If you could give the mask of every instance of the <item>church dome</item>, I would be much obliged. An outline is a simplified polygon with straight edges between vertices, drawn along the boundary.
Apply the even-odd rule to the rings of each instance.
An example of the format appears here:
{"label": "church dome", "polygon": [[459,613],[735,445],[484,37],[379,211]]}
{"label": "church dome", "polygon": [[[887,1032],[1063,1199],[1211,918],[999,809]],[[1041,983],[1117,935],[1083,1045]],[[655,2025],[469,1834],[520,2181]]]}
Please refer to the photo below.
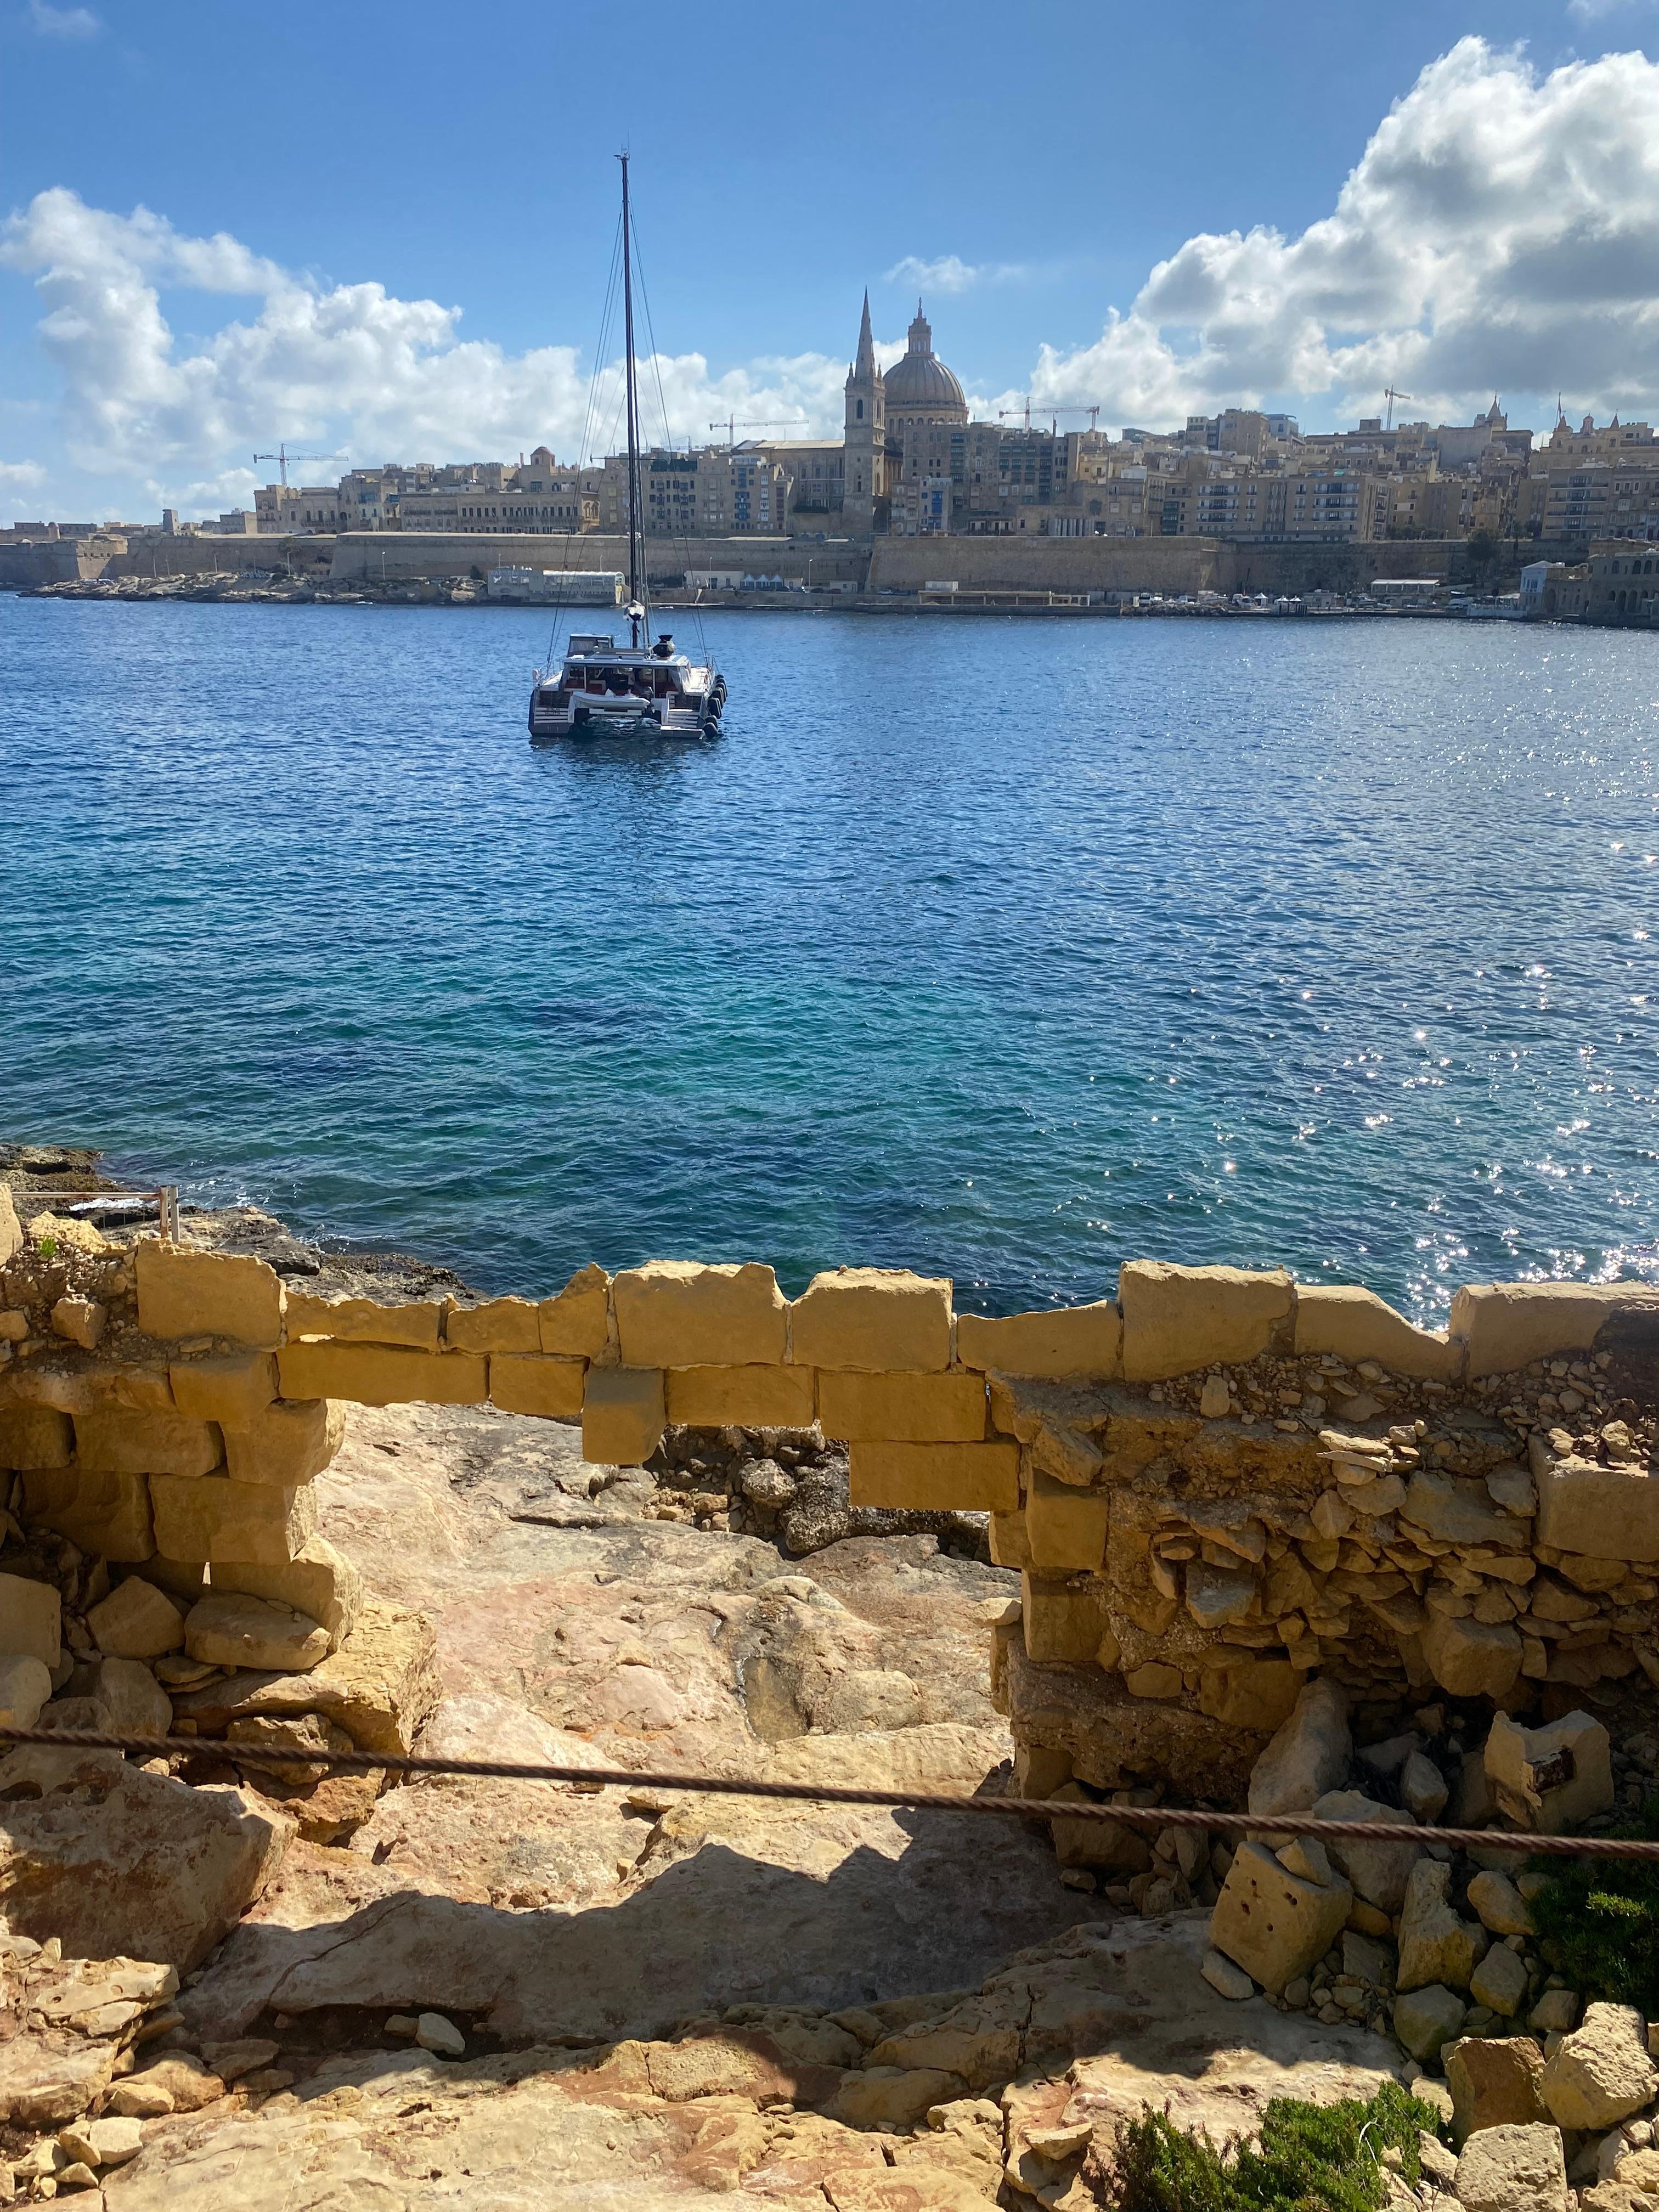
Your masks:
{"label": "church dome", "polygon": [[886,404],[890,416],[895,409],[962,410],[965,419],[966,400],[957,377],[933,353],[931,328],[918,301],[918,314],[909,327],[908,353],[885,372],[884,380]]}

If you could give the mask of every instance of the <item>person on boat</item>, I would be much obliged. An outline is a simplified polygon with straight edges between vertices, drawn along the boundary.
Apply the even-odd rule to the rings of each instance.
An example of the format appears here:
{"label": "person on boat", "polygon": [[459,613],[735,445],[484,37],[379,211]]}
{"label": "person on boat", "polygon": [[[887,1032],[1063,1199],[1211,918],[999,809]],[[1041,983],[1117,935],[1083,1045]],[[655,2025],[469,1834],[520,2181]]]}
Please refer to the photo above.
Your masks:
{"label": "person on boat", "polygon": [[673,640],[671,634],[661,633],[651,650],[652,657],[663,660],[672,659],[675,651]]}

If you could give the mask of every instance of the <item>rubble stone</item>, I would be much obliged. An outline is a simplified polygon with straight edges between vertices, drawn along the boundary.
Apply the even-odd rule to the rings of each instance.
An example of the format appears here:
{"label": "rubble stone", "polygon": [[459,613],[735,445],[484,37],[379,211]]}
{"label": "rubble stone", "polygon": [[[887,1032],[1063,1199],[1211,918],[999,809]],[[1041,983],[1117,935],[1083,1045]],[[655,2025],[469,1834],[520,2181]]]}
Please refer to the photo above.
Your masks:
{"label": "rubble stone", "polygon": [[1414,1865],[1407,1883],[1401,1912],[1397,1985],[1403,1991],[1437,1984],[1457,1990],[1468,1990],[1475,1966],[1485,1954],[1489,1939],[1479,1924],[1464,1922],[1449,1901],[1451,1875],[1449,1863],[1424,1857]]}
{"label": "rubble stone", "polygon": [[56,1587],[24,1577],[0,1573],[0,1653],[33,1657],[50,1669],[57,1668],[61,1656],[61,1599]]}
{"label": "rubble stone", "polygon": [[1402,2046],[1424,2066],[1437,2063],[1443,2045],[1459,2036],[1468,2008],[1461,1996],[1438,1984],[1404,1993],[1395,1998],[1392,2015],[1395,2032]]}
{"label": "rubble stone", "polygon": [[1507,2124],[1481,2130],[1468,2139],[1460,2154],[1454,2180],[1455,2195],[1462,2212],[1568,2212],[1570,2202],[1560,2132],[1547,2124]]}
{"label": "rubble stone", "polygon": [[305,1673],[328,1656],[328,1632],[319,1622],[288,1607],[243,1594],[219,1592],[216,1589],[193,1606],[185,1622],[185,1649],[190,1656],[216,1666]]}
{"label": "rubble stone", "polygon": [[1659,2070],[1648,2053],[1645,2021],[1633,2007],[1597,2002],[1588,2006],[1582,2026],[1566,2034],[1543,2069],[1542,2094],[1550,2114],[1559,2127],[1578,2130],[1602,2130],[1642,2110],[1659,2087]]}
{"label": "rubble stone", "polygon": [[1212,1944],[1275,1995],[1330,1948],[1346,1921],[1353,1893],[1346,1881],[1324,1887],[1291,1874],[1261,1844],[1247,1842],[1237,1850],[1212,1911],[1210,1932]]}
{"label": "rubble stone", "polygon": [[1339,1685],[1322,1675],[1302,1688],[1293,1711],[1259,1757],[1250,1775],[1248,1810],[1266,1814],[1307,1810],[1328,1793],[1341,1787],[1352,1755],[1346,1696]]}
{"label": "rubble stone", "polygon": [[1559,1833],[1577,1826],[1594,1814],[1611,1809],[1614,1802],[1610,1736],[1605,1726],[1581,1710],[1536,1729],[1522,1727],[1501,1713],[1495,1717],[1485,1747],[1484,1766],[1498,1806],[1514,1825],[1540,1833]]}
{"label": "rubble stone", "polygon": [[[1419,1846],[1407,1844],[1344,1838],[1328,1843],[1329,1856],[1346,1876],[1358,1896],[1392,1916],[1403,1905],[1408,1877],[1420,1856]],[[1322,1820],[1398,1826],[1409,1820],[1409,1815],[1356,1790],[1334,1790],[1319,1797],[1311,1808],[1315,1816]]]}
{"label": "rubble stone", "polygon": [[172,1598],[140,1576],[130,1576],[87,1613],[88,1626],[101,1651],[111,1656],[137,1660],[151,1659],[183,1648],[185,1638],[183,1613]]}
{"label": "rubble stone", "polygon": [[1454,2137],[1460,2146],[1475,2131],[1498,2125],[1544,2124],[1550,2118],[1540,2092],[1545,2059],[1538,2045],[1531,2037],[1463,2038],[1443,2051],[1446,2081],[1452,2098]]}

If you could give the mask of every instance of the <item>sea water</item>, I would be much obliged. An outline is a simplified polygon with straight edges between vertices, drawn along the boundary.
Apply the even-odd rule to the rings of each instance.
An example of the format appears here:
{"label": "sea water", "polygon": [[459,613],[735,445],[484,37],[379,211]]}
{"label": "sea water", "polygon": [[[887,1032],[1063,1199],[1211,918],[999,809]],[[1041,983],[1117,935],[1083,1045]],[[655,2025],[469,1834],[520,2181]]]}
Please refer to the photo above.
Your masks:
{"label": "sea water", "polygon": [[549,623],[534,611],[0,600],[0,1136],[91,1144],[200,1201],[258,1200],[306,1232],[420,1251],[491,1290],[547,1291],[590,1257],[615,1268],[655,1255],[769,1260],[789,1290],[836,1262],[907,1265],[956,1278],[959,1305],[994,1311],[1109,1295],[1124,1256],[1291,1265],[1304,1278],[1360,1282],[1433,1321],[1460,1280],[1659,1273],[1658,641],[1645,635],[1456,622],[707,616],[732,690],[720,741],[528,747],[525,708]]}

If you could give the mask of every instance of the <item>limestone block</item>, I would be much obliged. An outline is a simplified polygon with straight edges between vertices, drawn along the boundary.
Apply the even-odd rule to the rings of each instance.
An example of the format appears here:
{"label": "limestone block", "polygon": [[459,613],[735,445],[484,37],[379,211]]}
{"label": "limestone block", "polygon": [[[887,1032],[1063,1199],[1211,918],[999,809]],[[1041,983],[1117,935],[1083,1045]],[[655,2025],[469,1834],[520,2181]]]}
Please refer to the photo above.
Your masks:
{"label": "limestone block", "polygon": [[1212,1916],[1210,1942],[1273,1995],[1281,1994],[1287,1983],[1307,1972],[1335,1940],[1347,1917],[1353,1893],[1346,1881],[1323,1886],[1289,1872],[1265,1846],[1248,1840],[1237,1851]]}
{"label": "limestone block", "polygon": [[540,1309],[538,1303],[515,1297],[502,1297],[469,1309],[451,1306],[445,1319],[445,1340],[451,1348],[486,1353],[532,1354],[541,1352]]}
{"label": "limestone block", "polygon": [[20,1470],[60,1468],[67,1465],[74,1454],[74,1431],[68,1415],[52,1407],[21,1405],[0,1407],[0,1468]]}
{"label": "limestone block", "polygon": [[0,1726],[24,1729],[35,1727],[40,1711],[52,1695],[52,1674],[39,1657],[24,1653],[0,1656]]}
{"label": "limestone block", "polygon": [[582,1410],[582,1457],[589,1462],[621,1466],[643,1464],[659,1444],[666,1417],[663,1373],[659,1369],[588,1368]]}
{"label": "limestone block", "polygon": [[1467,2141],[1457,2163],[1452,2191],[1462,2212],[1566,2212],[1572,2201],[1567,2188],[1563,2145],[1559,2130],[1545,2123],[1527,2125],[1501,2124],[1480,2130]]}
{"label": "limestone block", "polygon": [[1033,1565],[1041,1570],[1097,1571],[1102,1568],[1108,1530],[1109,1499],[1106,1492],[1082,1490],[1035,1471],[1030,1478],[1024,1511],[1027,1540]]}
{"label": "limestone block", "polygon": [[223,1477],[196,1478],[157,1474],[149,1480],[157,1547],[168,1559],[248,1561],[261,1565],[290,1561],[315,1531],[317,1510],[314,1488],[309,1484],[287,1488],[275,1485],[240,1483]]}
{"label": "limestone block", "polygon": [[950,1280],[923,1278],[905,1271],[846,1267],[818,1273],[789,1310],[790,1358],[794,1364],[825,1369],[932,1372],[947,1368],[951,1360],[952,1335]]}
{"label": "limestone block", "polygon": [[93,1729],[112,1734],[167,1735],[173,1721],[171,1702],[148,1664],[137,1659],[108,1656],[76,1668],[76,1695],[55,1698],[44,1710],[41,1725]]}
{"label": "limestone block", "polygon": [[1131,1382],[1158,1380],[1216,1364],[1247,1361],[1267,1350],[1292,1315],[1295,1291],[1291,1279],[1284,1269],[1255,1273],[1228,1267],[1187,1267],[1152,1261],[1125,1261],[1119,1274],[1119,1300],[1123,1317],[1123,1373]]}
{"label": "limestone block", "polygon": [[194,1719],[204,1735],[218,1735],[236,1717],[257,1714],[291,1717],[313,1712],[344,1728],[360,1750],[384,1754],[405,1753],[441,1699],[434,1630],[423,1615],[370,1597],[343,1646],[307,1674],[234,1677],[187,1694],[175,1702],[180,1716]]}
{"label": "limestone block", "polygon": [[1075,1588],[1064,1577],[1026,1571],[1022,1575],[1022,1613],[1027,1658],[1037,1664],[1089,1664],[1094,1662],[1106,1624],[1098,1594],[1089,1587]]}
{"label": "limestone block", "polygon": [[1520,1956],[1503,1943],[1492,1944],[1470,1978],[1469,1989],[1474,2000],[1504,2019],[1511,2019],[1522,2006],[1528,1987],[1528,1972]]}
{"label": "limestone block", "polygon": [[1188,1614],[1200,1628],[1211,1631],[1244,1622],[1255,1612],[1259,1614],[1260,1584],[1255,1574],[1245,1565],[1221,1567],[1198,1559],[1187,1567],[1183,1595]]}
{"label": "limestone block", "polygon": [[87,1624],[100,1651],[107,1656],[134,1660],[149,1660],[183,1649],[185,1639],[183,1613],[170,1596],[143,1577],[131,1576],[117,1585],[109,1595],[87,1611]]}
{"label": "limestone block", "polygon": [[[1411,1871],[1420,1856],[1420,1847],[1409,1843],[1373,1842],[1346,1838],[1327,1843],[1328,1856],[1347,1877],[1359,1898],[1391,1915],[1401,1910]],[[1319,1797],[1310,1809],[1316,1818],[1355,1823],[1411,1826],[1410,1814],[1368,1797],[1362,1791],[1338,1790]]]}
{"label": "limestone block", "polygon": [[1206,1662],[1200,1674],[1199,1703],[1200,1711],[1231,1728],[1255,1731],[1276,1730],[1285,1723],[1295,1704],[1304,1678],[1287,1661],[1240,1656]]}
{"label": "limestone block", "polygon": [[1582,2025],[1565,2036],[1543,2069],[1541,2092],[1551,2117],[1560,2128],[1584,2131],[1606,2130],[1644,2108],[1659,2087],[1659,2072],[1648,2051],[1646,2027],[1642,2014],[1633,2007],[1597,2002],[1587,2007]]}
{"label": "limestone block", "polygon": [[444,1309],[435,1300],[387,1304],[362,1297],[327,1299],[290,1289],[287,1297],[286,1333],[290,1344],[301,1337],[313,1336],[380,1345],[406,1346],[430,1352],[438,1350]]}
{"label": "limestone block", "polygon": [[667,1420],[672,1424],[710,1428],[729,1425],[749,1428],[808,1429],[816,1419],[814,1378],[811,1370],[787,1366],[751,1364],[733,1366],[696,1366],[670,1370],[666,1378]]}
{"label": "limestone block", "polygon": [[817,1389],[818,1419],[826,1437],[843,1441],[976,1442],[987,1434],[987,1394],[983,1376],[977,1372],[883,1373],[831,1370],[820,1376]]}
{"label": "limestone block", "polygon": [[771,1267],[757,1263],[708,1265],[659,1259],[617,1274],[611,1288],[623,1364],[636,1369],[778,1364],[785,1358],[788,1309]]}
{"label": "limestone block", "polygon": [[1018,1447],[1010,1439],[976,1443],[854,1443],[850,1450],[850,1503],[855,1506],[878,1506],[900,1510],[1012,1511],[1018,1503]]}
{"label": "limestone block", "polygon": [[243,1593],[222,1592],[216,1587],[192,1607],[185,1623],[186,1651],[191,1658],[228,1668],[272,1669],[286,1673],[305,1673],[321,1662],[330,1650],[327,1632],[319,1622],[285,1605]]}
{"label": "limestone block", "polygon": [[1256,1761],[1249,1779],[1248,1810],[1262,1814],[1309,1810],[1320,1797],[1340,1788],[1346,1780],[1352,1755],[1346,1696],[1340,1685],[1322,1676],[1308,1683],[1300,1692],[1294,1708]]}
{"label": "limestone block", "polygon": [[1631,1564],[1647,1564],[1659,1559],[1659,1479],[1635,1467],[1605,1467],[1580,1458],[1556,1459],[1543,1437],[1529,1439],[1529,1462],[1539,1496],[1534,1540],[1569,1553],[1585,1553]]}
{"label": "limestone block", "polygon": [[1510,1878],[1494,1869],[1485,1869],[1468,1882],[1468,1899],[1487,1929],[1498,1936],[1533,1934],[1534,1926],[1528,1907]]}
{"label": "limestone block", "polygon": [[291,1560],[277,1563],[216,1560],[212,1568],[212,1587],[216,1592],[238,1592],[285,1606],[320,1623],[328,1635],[330,1650],[337,1650],[354,1629],[365,1602],[363,1579],[358,1569],[323,1536],[313,1534],[301,1546]]}
{"label": "limestone block", "polygon": [[1612,1809],[1614,1801],[1610,1738],[1606,1726],[1578,1710],[1545,1727],[1523,1728],[1502,1714],[1496,1715],[1484,1751],[1484,1770],[1498,1808],[1516,1826],[1542,1833],[1560,1833],[1577,1827],[1596,1814]]}
{"label": "limestone block", "polygon": [[61,1602],[58,1591],[52,1584],[0,1572],[0,1653],[33,1657],[51,1669],[58,1668],[61,1656]]}
{"label": "limestone block", "polygon": [[1400,1790],[1402,1802],[1419,1822],[1433,1824],[1443,1811],[1449,1796],[1449,1785],[1438,1767],[1420,1751],[1412,1750],[1401,1770]]}
{"label": "limestone block", "polygon": [[1659,1308],[1659,1287],[1634,1282],[1594,1285],[1571,1282],[1469,1285],[1455,1293],[1449,1320],[1449,1334],[1467,1344],[1467,1371],[1471,1380],[1487,1375],[1514,1372],[1536,1359],[1589,1350],[1606,1321],[1622,1310]]}
{"label": "limestone block", "polygon": [[[1129,1875],[1151,1869],[1154,1858],[1149,1841],[1139,1828],[1099,1819],[1081,1816],[1073,1818],[1056,1817],[1049,1825],[1057,1859],[1062,1866],[1085,1866],[1097,1869],[1109,1879],[1126,1880]],[[1045,1793],[1052,1800],[1077,1802],[1091,1802],[1083,1787],[1068,1779]]]}
{"label": "limestone block", "polygon": [[567,1420],[580,1419],[587,1363],[580,1358],[554,1357],[537,1352],[493,1352],[489,1357],[489,1380],[490,1402],[501,1409],[516,1413]]}
{"label": "limestone block", "polygon": [[173,1401],[179,1412],[195,1419],[241,1427],[248,1425],[273,1401],[277,1393],[276,1362],[270,1352],[251,1352],[175,1363],[168,1370]]}
{"label": "limestone block", "polygon": [[598,1358],[605,1353],[610,1341],[611,1312],[609,1299],[610,1279],[605,1269],[592,1263],[574,1273],[558,1294],[540,1303],[538,1312],[541,1351],[552,1355]]}
{"label": "limestone block", "polygon": [[1444,1987],[1433,1986],[1402,1994],[1396,1998],[1392,2014],[1395,2034],[1405,2049],[1425,2066],[1435,2065],[1443,2045],[1459,2035],[1468,2008],[1463,1998]]}
{"label": "limestone block", "polygon": [[988,1537],[992,1563],[1000,1567],[1023,1571],[1031,1566],[1030,1549],[1023,1511],[991,1514]]}
{"label": "limestone block", "polygon": [[155,1549],[148,1480],[144,1475],[94,1471],[72,1462],[68,1467],[25,1472],[25,1512],[29,1522],[44,1523],[88,1552],[115,1563],[143,1563]]}
{"label": "limestone block", "polygon": [[1431,1610],[1421,1634],[1421,1650],[1435,1680],[1450,1695],[1461,1698],[1502,1698],[1513,1686],[1520,1674],[1522,1654],[1522,1638],[1513,1627],[1466,1619],[1455,1619]]}
{"label": "limestone block", "polygon": [[1460,2039],[1443,2052],[1445,2078],[1452,2100],[1454,2138],[1460,2147],[1477,2130],[1500,2125],[1547,2123],[1549,2116],[1540,2094],[1544,2059],[1539,2045],[1530,2035],[1491,2039],[1468,2038]]}
{"label": "limestone block", "polygon": [[153,1475],[204,1476],[220,1466],[223,1455],[221,1431],[215,1424],[176,1414],[104,1410],[76,1414],[75,1424],[78,1462],[93,1472]]}
{"label": "limestone block", "polygon": [[1407,1883],[1401,1914],[1396,1986],[1403,1991],[1437,1984],[1460,1990],[1468,1989],[1475,1967],[1485,1955],[1489,1938],[1478,1923],[1464,1923],[1449,1901],[1451,1870],[1448,1863],[1423,1857],[1413,1866]]}
{"label": "limestone block", "polygon": [[321,1398],[312,1400],[287,1400],[267,1406],[245,1427],[224,1427],[226,1468],[230,1479],[240,1482],[275,1484],[285,1487],[311,1481],[333,1461],[344,1438],[345,1411],[342,1404]]}
{"label": "limestone block", "polygon": [[134,1246],[138,1323],[143,1334],[160,1340],[214,1336],[258,1348],[274,1348],[283,1339],[284,1295],[282,1281],[266,1263],[253,1257],[206,1252],[146,1237]]}
{"label": "limestone block", "polygon": [[23,1249],[24,1233],[16,1212],[9,1186],[0,1183],[0,1268],[4,1267]]}
{"label": "limestone block", "polygon": [[1402,1515],[1432,1537],[1450,1543],[1490,1546],[1501,1550],[1525,1550],[1528,1540],[1525,1520],[1498,1510],[1485,1482],[1421,1470],[1413,1474],[1407,1487]]}
{"label": "limestone block", "polygon": [[487,1361],[483,1355],[469,1352],[427,1351],[367,1343],[321,1341],[286,1345],[278,1354],[279,1378],[283,1396],[289,1399],[338,1399],[371,1405],[416,1402],[470,1405],[487,1401]]}
{"label": "limestone block", "polygon": [[957,1318],[957,1355],[965,1367],[1012,1375],[1054,1379],[1113,1380],[1121,1376],[1121,1316],[1115,1301],[1103,1301],[1080,1307],[1024,1313],[1001,1318],[963,1314]]}
{"label": "limestone block", "polygon": [[1461,1372],[1462,1346],[1444,1336],[1418,1328],[1373,1292],[1357,1286],[1298,1283],[1296,1293],[1294,1344],[1297,1355],[1334,1354],[1352,1363],[1371,1359],[1397,1376],[1452,1380]]}

